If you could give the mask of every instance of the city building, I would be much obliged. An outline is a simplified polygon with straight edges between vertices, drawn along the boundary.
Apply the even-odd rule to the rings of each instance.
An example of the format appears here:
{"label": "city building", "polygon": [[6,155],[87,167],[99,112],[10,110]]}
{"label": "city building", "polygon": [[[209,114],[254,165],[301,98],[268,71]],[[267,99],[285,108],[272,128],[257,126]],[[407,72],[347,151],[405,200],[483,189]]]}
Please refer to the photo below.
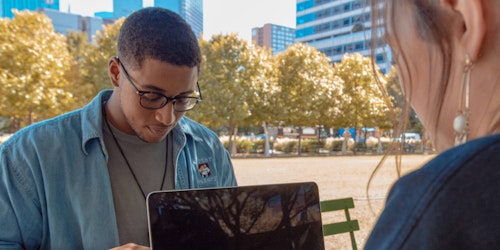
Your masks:
{"label": "city building", "polygon": [[100,12],[96,12],[95,11],[94,16],[103,18],[104,19],[113,19],[114,17],[114,16],[113,12],[106,11],[102,11]]}
{"label": "city building", "polygon": [[135,11],[143,8],[143,1],[141,0],[113,0],[113,15],[114,19],[118,19],[122,17],[126,17],[130,14]]}
{"label": "city building", "polygon": [[165,8],[175,12],[185,19],[186,21],[191,27],[197,38],[199,39],[201,34],[203,33],[203,0],[154,0],[154,7],[160,7]]}
{"label": "city building", "polygon": [[295,29],[287,27],[268,23],[261,27],[257,27],[252,29],[252,41],[255,45],[264,47],[268,48],[272,50],[272,55],[284,51],[290,45],[294,44],[295,36]]}
{"label": "city building", "polygon": [[50,9],[41,8],[36,10],[48,16],[51,20],[54,27],[54,31],[62,34],[66,36],[69,31],[80,32],[86,32],[88,41],[92,41],[92,36],[94,36],[98,30],[102,30],[103,20],[105,19],[98,17],[87,17],[75,14],[67,13],[54,10]]}
{"label": "city building", "polygon": [[[371,52],[370,43],[371,45],[371,26],[369,0],[297,0],[296,11],[296,25],[295,38],[296,42],[305,43],[316,48],[325,54],[331,59],[332,63],[341,61],[342,56],[346,53],[359,53],[365,56],[369,56]],[[376,48],[376,62],[382,72],[389,72],[392,60],[388,46]]]}
{"label": "city building", "polygon": [[60,7],[59,0],[0,0],[0,18],[13,18],[14,14],[13,15],[12,9],[23,10],[27,10],[34,11],[40,8],[50,9],[59,11]]}

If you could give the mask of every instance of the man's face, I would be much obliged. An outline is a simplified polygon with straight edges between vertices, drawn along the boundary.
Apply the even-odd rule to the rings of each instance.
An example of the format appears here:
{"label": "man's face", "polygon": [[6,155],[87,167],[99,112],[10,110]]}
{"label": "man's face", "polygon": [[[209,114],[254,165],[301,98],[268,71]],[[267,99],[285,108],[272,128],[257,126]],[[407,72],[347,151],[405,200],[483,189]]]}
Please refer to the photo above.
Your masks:
{"label": "man's face", "polygon": [[[143,61],[141,69],[136,69],[127,66],[127,62],[121,62],[124,68],[120,67],[119,80],[119,86],[115,88],[115,92],[119,89],[117,96],[119,103],[122,119],[118,118],[115,125],[125,133],[134,134],[143,140],[150,143],[158,142],[164,139],[177,123],[185,112],[179,112],[174,110],[173,104],[170,100],[164,107],[157,109],[148,109],[140,105],[141,98],[130,81],[132,81],[139,91],[145,91],[159,93],[171,98],[183,96],[193,96],[196,91],[196,84],[198,77],[198,71],[196,67],[178,66],[163,62],[153,59],[147,58]],[[128,72],[129,79],[125,76]]]}

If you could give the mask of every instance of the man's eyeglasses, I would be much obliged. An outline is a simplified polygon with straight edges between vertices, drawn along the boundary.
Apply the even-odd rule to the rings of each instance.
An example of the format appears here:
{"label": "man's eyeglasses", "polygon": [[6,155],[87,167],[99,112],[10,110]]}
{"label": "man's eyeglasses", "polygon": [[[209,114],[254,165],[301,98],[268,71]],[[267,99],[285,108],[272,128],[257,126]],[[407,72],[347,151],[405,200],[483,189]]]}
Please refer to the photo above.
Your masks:
{"label": "man's eyeglasses", "polygon": [[197,81],[197,91],[190,96],[182,96],[168,97],[160,93],[148,91],[142,91],[138,89],[131,79],[127,71],[124,66],[121,62],[117,56],[116,58],[126,77],[129,82],[134,88],[136,92],[140,97],[140,104],[143,108],[150,109],[158,109],[162,108],[167,105],[170,100],[173,104],[173,109],[178,112],[184,112],[193,109],[197,103],[202,100],[201,90]]}

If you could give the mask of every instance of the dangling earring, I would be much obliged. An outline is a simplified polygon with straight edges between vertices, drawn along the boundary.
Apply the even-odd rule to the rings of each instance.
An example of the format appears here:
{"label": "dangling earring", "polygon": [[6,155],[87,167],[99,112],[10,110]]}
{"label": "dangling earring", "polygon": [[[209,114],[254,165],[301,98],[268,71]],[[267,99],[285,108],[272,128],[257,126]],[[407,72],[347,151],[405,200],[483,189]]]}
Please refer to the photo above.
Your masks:
{"label": "dangling earring", "polygon": [[467,141],[468,129],[470,113],[469,105],[470,87],[470,76],[473,64],[470,57],[467,53],[465,56],[465,63],[461,93],[458,113],[453,122],[453,126],[455,131],[455,146],[463,144]]}

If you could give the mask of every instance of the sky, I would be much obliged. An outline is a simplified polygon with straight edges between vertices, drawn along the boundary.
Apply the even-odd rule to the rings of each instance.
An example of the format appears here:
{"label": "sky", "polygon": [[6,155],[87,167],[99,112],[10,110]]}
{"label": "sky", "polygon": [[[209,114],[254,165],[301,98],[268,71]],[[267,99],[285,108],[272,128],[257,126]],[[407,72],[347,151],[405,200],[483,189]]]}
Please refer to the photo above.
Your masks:
{"label": "sky", "polygon": [[[204,10],[204,39],[210,38],[213,34],[220,34],[238,33],[240,38],[251,41],[251,29],[257,27],[262,27],[264,24],[269,23],[295,28],[296,0],[203,0]],[[93,16],[94,12],[107,11],[112,11],[112,4],[113,0],[96,0],[91,2],[80,0],[60,0],[60,10],[64,12],[68,12],[68,4],[72,13],[87,16]],[[144,0],[144,6],[153,6],[153,0]]]}

